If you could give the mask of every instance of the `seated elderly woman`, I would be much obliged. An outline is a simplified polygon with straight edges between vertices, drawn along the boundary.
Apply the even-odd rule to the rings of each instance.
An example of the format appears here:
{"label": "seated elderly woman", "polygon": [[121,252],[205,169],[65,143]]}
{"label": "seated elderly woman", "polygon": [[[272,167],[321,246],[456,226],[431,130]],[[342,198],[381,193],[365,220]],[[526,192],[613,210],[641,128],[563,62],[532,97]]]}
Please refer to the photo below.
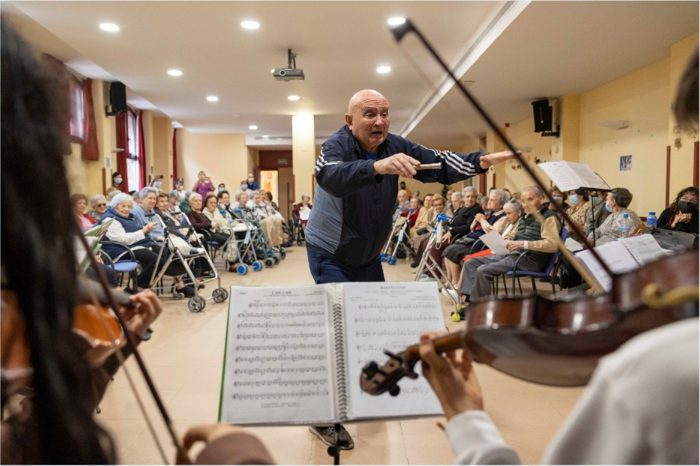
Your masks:
{"label": "seated elderly woman", "polygon": [[606,208],[610,213],[601,226],[597,228],[588,236],[588,240],[592,242],[595,235],[595,244],[600,245],[612,241],[621,237],[620,225],[626,213],[630,223],[630,233],[634,231],[641,223],[641,219],[634,211],[627,209],[633,198],[632,193],[625,188],[616,188],[608,193],[606,203]]}
{"label": "seated elderly woman", "polygon": [[[228,239],[230,235],[223,233],[220,229],[221,227],[217,221],[213,223],[207,215],[202,211],[204,210],[202,196],[197,193],[192,193],[189,199],[189,203],[192,209],[187,214],[188,220],[196,229],[206,231],[211,239],[211,240],[223,245]],[[213,197],[215,203],[216,198]]]}
{"label": "seated elderly woman", "polygon": [[263,200],[259,192],[255,192],[252,201],[252,207],[260,220],[261,226],[270,243],[271,247],[275,247],[281,245],[284,241],[282,226],[283,218],[274,211],[271,206],[267,205]]}
{"label": "seated elderly woman", "polygon": [[490,191],[486,214],[477,212],[470,226],[470,233],[458,238],[443,250],[443,255],[445,267],[447,271],[447,275],[452,281],[453,285],[457,286],[462,262],[462,259],[470,253],[475,242],[484,234],[493,231],[500,233],[505,229],[507,223],[505,211],[503,209],[507,196],[503,190],[497,189]]}
{"label": "seated elderly woman", "polygon": [[301,202],[295,205],[293,209],[293,214],[301,223],[302,229],[305,229],[312,207],[311,201],[311,197],[307,194],[303,194],[301,197]]}
{"label": "seated elderly woman", "polygon": [[99,222],[102,216],[106,211],[108,206],[108,202],[104,195],[98,194],[90,198],[90,203],[91,209],[87,213],[95,222]]}
{"label": "seated elderly woman", "polygon": [[[103,217],[103,221],[110,218],[114,218],[109,227],[103,240],[116,243],[129,248],[142,267],[137,279],[137,286],[141,288],[149,288],[151,279],[157,264],[160,247],[149,236],[157,222],[142,223],[131,213],[133,206],[133,198],[127,194],[121,193],[113,198]],[[175,281],[173,287],[188,296],[194,295],[194,290],[185,286],[180,277],[186,271],[180,262],[172,262],[165,273],[174,277]],[[121,259],[125,252],[124,247],[111,244],[102,245],[102,250],[115,260]]]}
{"label": "seated elderly woman", "polygon": [[[586,222],[586,218],[590,215],[589,212],[591,205],[588,197],[587,190],[581,189],[568,191],[569,202],[571,206],[567,211],[568,215],[576,226],[585,235]],[[569,237],[580,242],[580,236],[567,225],[569,228],[568,238]]]}
{"label": "seated elderly woman", "polygon": [[688,187],[679,192],[675,199],[668,208],[663,211],[659,217],[657,224],[658,228],[667,229],[689,233],[698,234],[699,230],[698,213],[698,187]]}
{"label": "seated elderly woman", "polygon": [[70,201],[73,211],[82,230],[85,231],[91,228],[96,222],[92,217],[86,214],[87,202],[87,197],[83,194],[79,194],[77,193],[70,196]]}
{"label": "seated elderly woman", "polygon": [[432,194],[427,194],[423,200],[422,205],[419,211],[414,224],[409,231],[409,243],[415,252],[419,244],[413,247],[413,239],[420,234],[426,233],[429,225],[429,216],[432,211]]}
{"label": "seated elderly woman", "polygon": [[158,193],[158,189],[148,186],[150,187],[144,187],[139,193],[139,200],[135,204],[131,212],[143,225],[151,222],[155,222],[152,232],[149,235],[151,239],[160,244],[162,244],[164,240],[164,230],[160,221],[156,218],[156,214],[153,210],[156,204]]}

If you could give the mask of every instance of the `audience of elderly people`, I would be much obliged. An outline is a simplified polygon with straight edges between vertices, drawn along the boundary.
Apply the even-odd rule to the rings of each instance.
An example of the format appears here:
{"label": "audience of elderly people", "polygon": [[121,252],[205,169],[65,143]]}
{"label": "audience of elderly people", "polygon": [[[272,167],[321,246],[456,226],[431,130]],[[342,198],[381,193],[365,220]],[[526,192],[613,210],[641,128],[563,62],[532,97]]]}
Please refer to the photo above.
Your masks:
{"label": "audience of elderly people", "polygon": [[608,192],[605,207],[610,214],[601,225],[588,235],[588,240],[592,242],[595,236],[595,245],[601,245],[622,237],[620,225],[626,213],[629,219],[630,227],[629,232],[632,233],[642,222],[638,215],[633,211],[627,208],[633,199],[633,195],[627,188],[616,188]]}

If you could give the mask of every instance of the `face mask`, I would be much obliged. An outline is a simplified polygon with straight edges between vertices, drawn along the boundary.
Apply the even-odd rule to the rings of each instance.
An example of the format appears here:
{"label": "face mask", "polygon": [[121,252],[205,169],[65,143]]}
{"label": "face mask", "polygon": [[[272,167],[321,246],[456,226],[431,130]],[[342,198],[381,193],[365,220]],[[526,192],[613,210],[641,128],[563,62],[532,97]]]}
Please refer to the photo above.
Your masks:
{"label": "face mask", "polygon": [[606,202],[605,207],[608,212],[612,212],[612,206]]}
{"label": "face mask", "polygon": [[696,203],[692,203],[687,201],[683,201],[678,204],[680,212],[681,213],[685,214],[694,212],[698,208],[698,204]]}
{"label": "face mask", "polygon": [[219,193],[220,192],[222,192],[226,189],[223,187],[222,187],[218,188]]}
{"label": "face mask", "polygon": [[243,191],[247,190],[247,185],[243,184],[245,185],[241,185],[241,190],[245,190]]}
{"label": "face mask", "polygon": [[579,200],[578,197],[578,195],[570,195],[569,199],[572,205],[577,205]]}
{"label": "face mask", "polygon": [[120,184],[124,181],[123,180],[122,178],[115,178],[115,183],[119,185]]}
{"label": "face mask", "polygon": [[559,196],[553,196],[552,199],[558,202],[562,202],[563,198]]}
{"label": "face mask", "polygon": [[154,184],[155,189],[156,188],[160,188],[162,184],[162,182],[158,181],[157,180]]}
{"label": "face mask", "polygon": [[592,204],[596,206],[599,200],[599,197],[597,196],[592,196],[590,199]]}
{"label": "face mask", "polygon": [[254,180],[254,178],[248,178],[248,182],[249,184],[253,184]]}

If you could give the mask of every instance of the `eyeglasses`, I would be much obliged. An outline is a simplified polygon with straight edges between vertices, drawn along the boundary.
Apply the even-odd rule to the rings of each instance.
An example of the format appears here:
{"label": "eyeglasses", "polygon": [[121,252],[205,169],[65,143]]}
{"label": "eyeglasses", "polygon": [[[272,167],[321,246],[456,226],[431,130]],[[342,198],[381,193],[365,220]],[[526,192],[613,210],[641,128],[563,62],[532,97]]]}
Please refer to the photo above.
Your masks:
{"label": "eyeglasses", "polygon": [[101,204],[96,204],[96,207],[105,207],[108,205],[105,203],[99,203]]}

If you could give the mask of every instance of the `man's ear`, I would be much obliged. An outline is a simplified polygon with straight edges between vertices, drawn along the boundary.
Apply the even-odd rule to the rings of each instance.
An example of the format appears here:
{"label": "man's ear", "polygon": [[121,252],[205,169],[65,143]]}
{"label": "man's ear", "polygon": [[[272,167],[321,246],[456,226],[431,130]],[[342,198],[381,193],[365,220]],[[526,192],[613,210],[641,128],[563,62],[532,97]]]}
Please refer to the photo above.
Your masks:
{"label": "man's ear", "polygon": [[345,118],[346,123],[351,130],[352,128],[352,123],[353,121],[352,114],[347,114],[346,113]]}

